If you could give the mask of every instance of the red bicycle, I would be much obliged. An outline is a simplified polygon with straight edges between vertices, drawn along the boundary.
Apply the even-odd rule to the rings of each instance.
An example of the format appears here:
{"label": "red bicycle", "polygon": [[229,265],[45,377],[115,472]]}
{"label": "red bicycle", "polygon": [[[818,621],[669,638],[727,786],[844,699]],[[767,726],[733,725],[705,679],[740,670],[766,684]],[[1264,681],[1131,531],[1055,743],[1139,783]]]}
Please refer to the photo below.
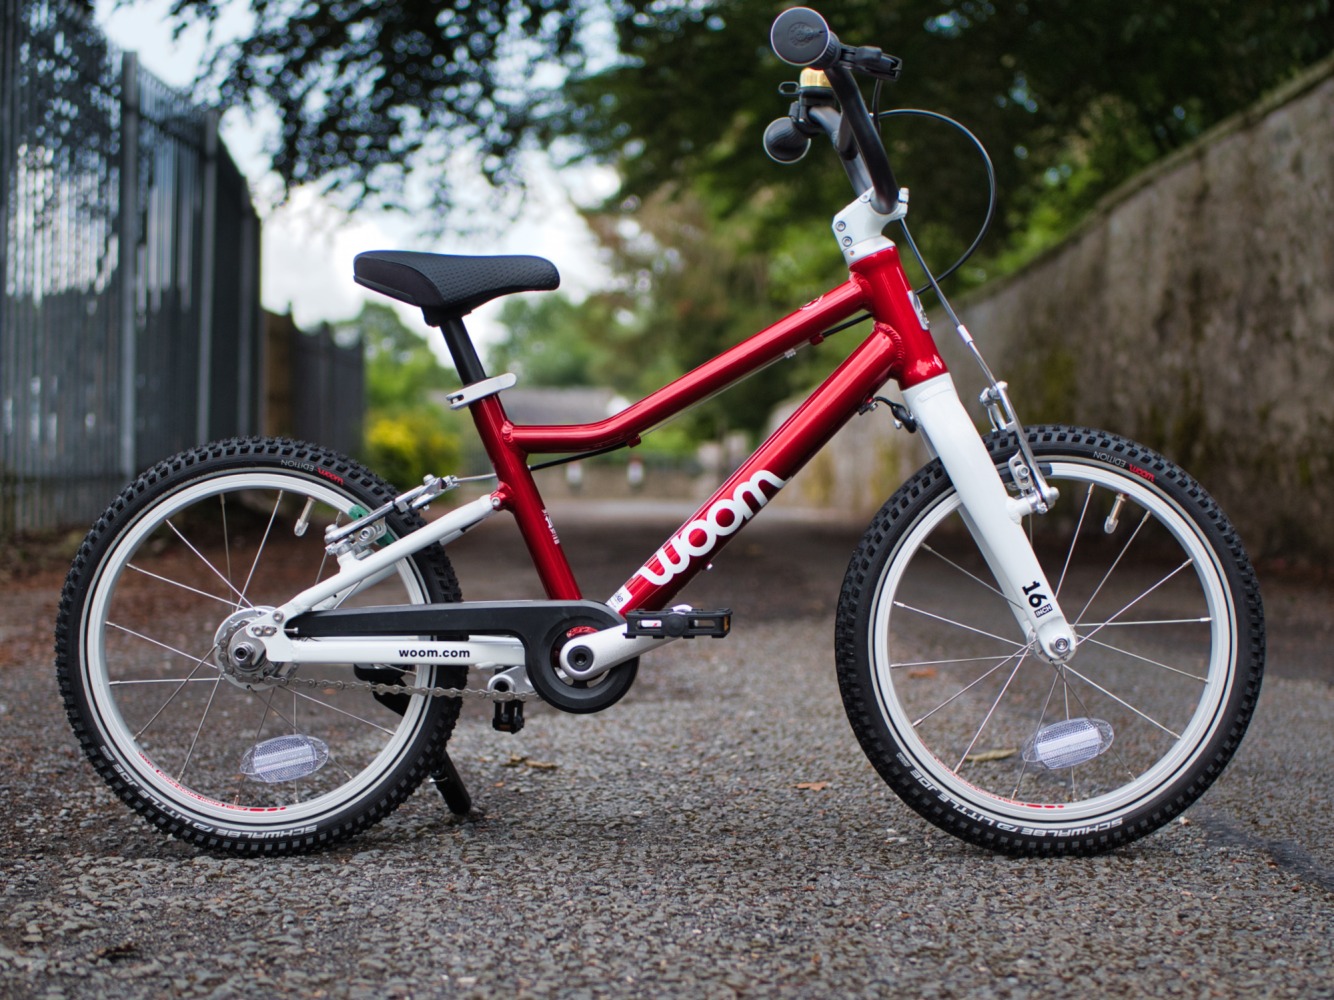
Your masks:
{"label": "red bicycle", "polygon": [[[121,494],[87,535],[64,586],[57,629],[58,674],[69,717],[95,769],[130,806],[166,832],[207,848],[244,853],[309,850],[350,837],[386,816],[431,774],[454,811],[467,812],[470,800],[445,750],[465,693],[495,700],[497,728],[520,728],[524,699],[535,695],[564,712],[597,713],[630,690],[641,656],[682,637],[726,636],[732,611],[671,604],[675,596],[849,419],[884,402],[936,457],[889,498],[867,530],[848,567],[836,618],[836,670],[848,716],[866,754],[889,785],[925,819],[970,842],[1008,853],[1090,854],[1126,843],[1177,816],[1211,784],[1236,750],[1256,704],[1264,661],[1264,623],[1257,582],[1235,532],[1210,496],[1177,466],[1146,448],[1100,430],[1054,426],[1023,430],[1003,384],[991,377],[982,401],[994,428],[981,436],[960,401],[887,229],[908,207],[855,76],[895,79],[900,63],[876,48],[843,46],[817,13],[798,7],[779,16],[770,38],[779,57],[806,69],[788,115],[769,127],[764,142],[774,159],[797,160],[820,134],[832,140],[857,194],[832,226],[850,272],[845,283],[607,420],[575,426],[515,425],[501,398],[514,375],[488,376],[462,322],[468,311],[500,294],[557,287],[556,267],[534,257],[459,257],[385,250],[357,257],[356,281],[420,308],[442,332],[462,382],[450,405],[470,410],[495,472],[495,490],[428,522],[418,512],[461,480],[433,477],[402,495],[354,461],[315,446],[277,439],[231,440],[184,452],[152,468]],[[869,334],[786,422],[604,602],[583,597],[532,476],[532,455],[580,456],[626,446],[686,407],[846,326],[862,310],[874,321]],[[500,511],[513,515],[548,597],[539,601],[464,602],[443,546]],[[902,390],[902,403],[877,396],[891,380]]]}

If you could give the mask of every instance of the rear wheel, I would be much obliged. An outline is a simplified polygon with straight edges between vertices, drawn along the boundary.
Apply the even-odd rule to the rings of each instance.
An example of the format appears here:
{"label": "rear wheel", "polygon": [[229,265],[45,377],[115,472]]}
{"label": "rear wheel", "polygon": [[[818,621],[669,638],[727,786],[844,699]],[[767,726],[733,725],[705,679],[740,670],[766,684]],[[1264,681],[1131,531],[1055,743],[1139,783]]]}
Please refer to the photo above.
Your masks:
{"label": "rear wheel", "polygon": [[[1264,624],[1258,585],[1239,540],[1214,501],[1180,469],[1147,449],[1103,432],[1050,426],[1028,432],[1036,459],[1061,498],[1050,514],[1026,519],[1025,526],[1078,640],[1076,656],[1066,665],[1052,664],[1019,632],[1016,620],[962,521],[959,497],[938,462],[928,465],[893,496],[872,522],[850,566],[839,605],[836,638],[841,692],[854,730],[876,769],[907,803],[934,824],[972,843],[1009,853],[1098,853],[1142,836],[1179,814],[1213,782],[1236,750],[1255,706],[1264,665]],[[1004,477],[1014,439],[992,434],[986,443]]]}
{"label": "rear wheel", "polygon": [[[202,846],[241,853],[285,853],[315,848],[352,836],[385,816],[407,798],[440,758],[458,713],[458,699],[372,691],[366,680],[414,688],[462,686],[466,669],[425,664],[406,668],[369,664],[304,667],[285,682],[260,662],[251,671],[218,654],[261,608],[276,606],[339,568],[324,550],[324,528],[359,518],[394,495],[392,487],[341,455],[287,440],[233,440],[182,453],[144,474],[117,499],[93,527],[77,556],[62,593],[57,629],[57,669],[68,715],[92,764],[122,799],[163,831]],[[342,598],[341,606],[457,601],[460,592],[444,552],[432,545]],[[413,514],[388,517],[390,535],[402,535],[422,522]]]}

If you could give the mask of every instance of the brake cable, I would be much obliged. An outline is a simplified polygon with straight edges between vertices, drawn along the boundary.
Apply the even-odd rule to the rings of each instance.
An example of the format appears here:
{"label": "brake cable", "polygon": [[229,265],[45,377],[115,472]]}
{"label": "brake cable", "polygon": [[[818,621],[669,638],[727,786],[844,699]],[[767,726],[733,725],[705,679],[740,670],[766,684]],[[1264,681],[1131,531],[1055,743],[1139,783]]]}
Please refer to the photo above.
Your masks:
{"label": "brake cable", "polygon": [[[907,244],[928,280],[920,287],[913,290],[918,297],[931,290],[940,301],[945,301],[938,284],[955,273],[976,251],[987,234],[994,220],[998,197],[998,189],[993,161],[980,139],[963,124],[941,113],[920,109],[896,109],[878,111],[882,82],[877,80],[873,91],[871,116],[879,128],[881,119],[899,116],[914,116],[940,121],[963,133],[971,142],[982,158],[987,175],[989,190],[988,206],[981,227],[972,242],[958,259],[938,275],[933,275],[908,231],[906,218],[898,220]],[[824,332],[829,336],[861,323],[872,317],[866,312]],[[945,302],[947,312],[953,312]]]}
{"label": "brake cable", "polygon": [[[947,269],[923,286],[914,291],[919,295],[928,290],[936,283],[944,280],[956,272],[976,251],[987,234],[994,219],[997,202],[997,185],[994,165],[985,147],[977,136],[961,123],[941,113],[920,109],[905,108],[873,113],[878,128],[881,119],[899,116],[914,116],[927,118],[948,124],[964,134],[971,142],[982,158],[987,175],[989,190],[988,207],[982,224],[975,238],[961,256]],[[927,267],[913,248],[916,255],[925,272]],[[901,227],[907,232],[906,220],[900,220]],[[874,99],[878,104],[879,92],[878,83]]]}

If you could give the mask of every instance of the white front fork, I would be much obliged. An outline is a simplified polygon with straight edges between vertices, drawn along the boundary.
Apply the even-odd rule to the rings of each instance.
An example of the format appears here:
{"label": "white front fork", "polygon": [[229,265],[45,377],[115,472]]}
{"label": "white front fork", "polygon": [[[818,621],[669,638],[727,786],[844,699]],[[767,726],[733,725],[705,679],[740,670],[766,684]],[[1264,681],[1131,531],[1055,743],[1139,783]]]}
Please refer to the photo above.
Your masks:
{"label": "white front fork", "polygon": [[1022,630],[1030,640],[1035,639],[1046,657],[1058,663],[1068,660],[1075,651],[1076,639],[1020,523],[1028,507],[1009,495],[987,450],[959,398],[951,377],[946,373],[903,391],[904,399],[933,451],[940,459],[961,500],[961,513]]}

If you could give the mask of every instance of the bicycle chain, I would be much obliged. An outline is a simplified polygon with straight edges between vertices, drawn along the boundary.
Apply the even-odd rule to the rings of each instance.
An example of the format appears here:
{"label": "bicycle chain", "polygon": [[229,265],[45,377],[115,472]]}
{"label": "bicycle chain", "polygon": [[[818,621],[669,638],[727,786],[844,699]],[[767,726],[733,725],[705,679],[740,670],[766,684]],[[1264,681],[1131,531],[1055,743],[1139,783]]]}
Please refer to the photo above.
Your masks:
{"label": "bicycle chain", "polygon": [[339,691],[365,688],[373,693],[391,695],[422,695],[428,697],[474,697],[496,702],[527,701],[536,697],[536,693],[522,693],[510,691],[493,691],[486,689],[433,687],[389,684],[373,681],[320,679],[294,676],[276,677],[270,678],[278,686],[287,687],[295,685],[302,685],[314,688],[332,688]]}

